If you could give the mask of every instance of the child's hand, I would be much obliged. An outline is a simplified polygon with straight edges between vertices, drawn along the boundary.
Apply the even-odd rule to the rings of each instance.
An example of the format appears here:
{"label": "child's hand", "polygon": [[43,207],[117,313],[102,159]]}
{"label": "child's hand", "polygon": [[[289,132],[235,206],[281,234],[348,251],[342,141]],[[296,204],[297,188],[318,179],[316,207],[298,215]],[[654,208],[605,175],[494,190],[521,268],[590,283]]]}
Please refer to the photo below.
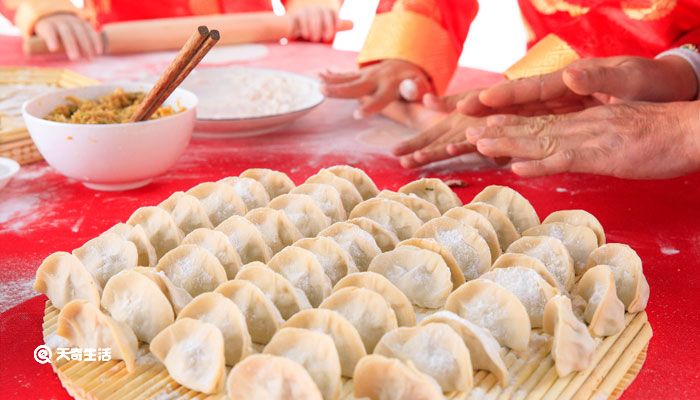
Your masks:
{"label": "child's hand", "polygon": [[50,51],[55,52],[63,48],[69,59],[73,61],[84,57],[89,59],[103,53],[103,47],[101,39],[99,35],[88,22],[73,14],[54,14],[42,18],[36,23],[35,30],[36,34],[45,41]]}
{"label": "child's hand", "polygon": [[324,42],[329,43],[333,41],[336,31],[338,17],[336,11],[330,7],[318,6],[305,6],[291,13],[294,23],[294,37],[313,42]]}
{"label": "child's hand", "polygon": [[326,72],[319,75],[323,82],[322,90],[328,97],[349,98],[358,98],[361,104],[355,114],[356,118],[367,117],[380,111],[391,102],[400,99],[399,87],[402,81],[409,79],[416,83],[418,92],[423,93],[432,91],[429,78],[421,68],[410,62],[401,60],[389,59],[366,66],[356,72],[344,73]]}

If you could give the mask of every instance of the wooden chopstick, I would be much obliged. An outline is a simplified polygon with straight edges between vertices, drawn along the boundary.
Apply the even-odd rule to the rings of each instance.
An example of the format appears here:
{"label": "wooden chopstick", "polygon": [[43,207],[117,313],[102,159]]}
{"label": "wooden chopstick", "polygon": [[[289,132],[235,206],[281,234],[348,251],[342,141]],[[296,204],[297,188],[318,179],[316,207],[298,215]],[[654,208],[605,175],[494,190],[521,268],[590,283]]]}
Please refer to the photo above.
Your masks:
{"label": "wooden chopstick", "polygon": [[184,80],[201,61],[211,49],[220,39],[220,33],[216,30],[211,30],[208,35],[205,41],[189,62],[181,72],[162,94],[158,102],[155,102],[148,111],[149,118],[160,106]]}
{"label": "wooden chopstick", "polygon": [[[160,106],[196,65],[219,39],[219,34],[217,30],[213,40],[210,30],[205,26],[200,26],[197,30],[187,41],[175,58],[143,100],[132,116],[131,122],[143,121],[148,119]],[[193,60],[197,60],[194,64]],[[204,49],[205,51],[200,55]]]}

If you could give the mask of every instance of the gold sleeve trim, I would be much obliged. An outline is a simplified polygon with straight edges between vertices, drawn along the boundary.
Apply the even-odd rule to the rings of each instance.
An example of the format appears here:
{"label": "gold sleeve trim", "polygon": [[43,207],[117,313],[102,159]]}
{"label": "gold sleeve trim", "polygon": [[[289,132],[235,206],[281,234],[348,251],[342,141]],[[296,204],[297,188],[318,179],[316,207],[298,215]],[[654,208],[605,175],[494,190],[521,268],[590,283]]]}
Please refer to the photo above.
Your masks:
{"label": "gold sleeve trim", "polygon": [[542,39],[531,48],[527,52],[524,57],[511,66],[504,74],[510,80],[549,73],[561,69],[580,58],[576,51],[563,40],[554,34],[549,34]]}

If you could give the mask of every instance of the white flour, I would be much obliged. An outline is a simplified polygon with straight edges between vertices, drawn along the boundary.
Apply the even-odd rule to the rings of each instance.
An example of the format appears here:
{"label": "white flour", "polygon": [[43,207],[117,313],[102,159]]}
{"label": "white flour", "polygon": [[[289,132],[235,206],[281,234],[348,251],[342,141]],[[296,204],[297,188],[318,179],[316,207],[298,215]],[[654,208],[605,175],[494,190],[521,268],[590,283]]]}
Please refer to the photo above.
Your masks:
{"label": "white flour", "polygon": [[0,313],[4,312],[18,304],[37,295],[33,288],[34,278],[30,277],[31,278],[9,280],[3,283],[0,288]]}
{"label": "white flour", "polygon": [[192,91],[199,97],[198,112],[198,117],[205,119],[228,119],[249,118],[276,115],[305,109],[314,105],[322,100],[318,83],[295,74],[279,71],[252,68],[234,67],[224,68],[206,68],[195,71],[183,82],[183,87]]}

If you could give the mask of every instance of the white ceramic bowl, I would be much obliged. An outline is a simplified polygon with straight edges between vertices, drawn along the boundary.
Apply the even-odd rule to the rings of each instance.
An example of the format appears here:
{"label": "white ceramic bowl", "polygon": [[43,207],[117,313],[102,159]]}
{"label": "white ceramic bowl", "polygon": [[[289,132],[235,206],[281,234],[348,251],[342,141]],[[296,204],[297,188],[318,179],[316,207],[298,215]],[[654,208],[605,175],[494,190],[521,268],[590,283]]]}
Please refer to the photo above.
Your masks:
{"label": "white ceramic bowl", "polygon": [[15,161],[11,159],[3,157],[0,157],[0,189],[4,188],[12,177],[20,170],[20,165]]}
{"label": "white ceramic bowl", "polygon": [[197,96],[185,89],[176,89],[164,104],[186,109],[174,115],[144,122],[116,124],[72,124],[49,121],[42,118],[66,100],[66,96],[75,96],[79,98],[92,99],[109,94],[119,87],[127,91],[148,91],[152,85],[136,83],[115,83],[60,90],[38,96],[26,102],[21,109],[27,127],[40,152],[49,164],[62,174],[80,181],[89,188],[97,190],[128,190],[143,186],[170,168],[182,154],[190,141],[196,117]]}

